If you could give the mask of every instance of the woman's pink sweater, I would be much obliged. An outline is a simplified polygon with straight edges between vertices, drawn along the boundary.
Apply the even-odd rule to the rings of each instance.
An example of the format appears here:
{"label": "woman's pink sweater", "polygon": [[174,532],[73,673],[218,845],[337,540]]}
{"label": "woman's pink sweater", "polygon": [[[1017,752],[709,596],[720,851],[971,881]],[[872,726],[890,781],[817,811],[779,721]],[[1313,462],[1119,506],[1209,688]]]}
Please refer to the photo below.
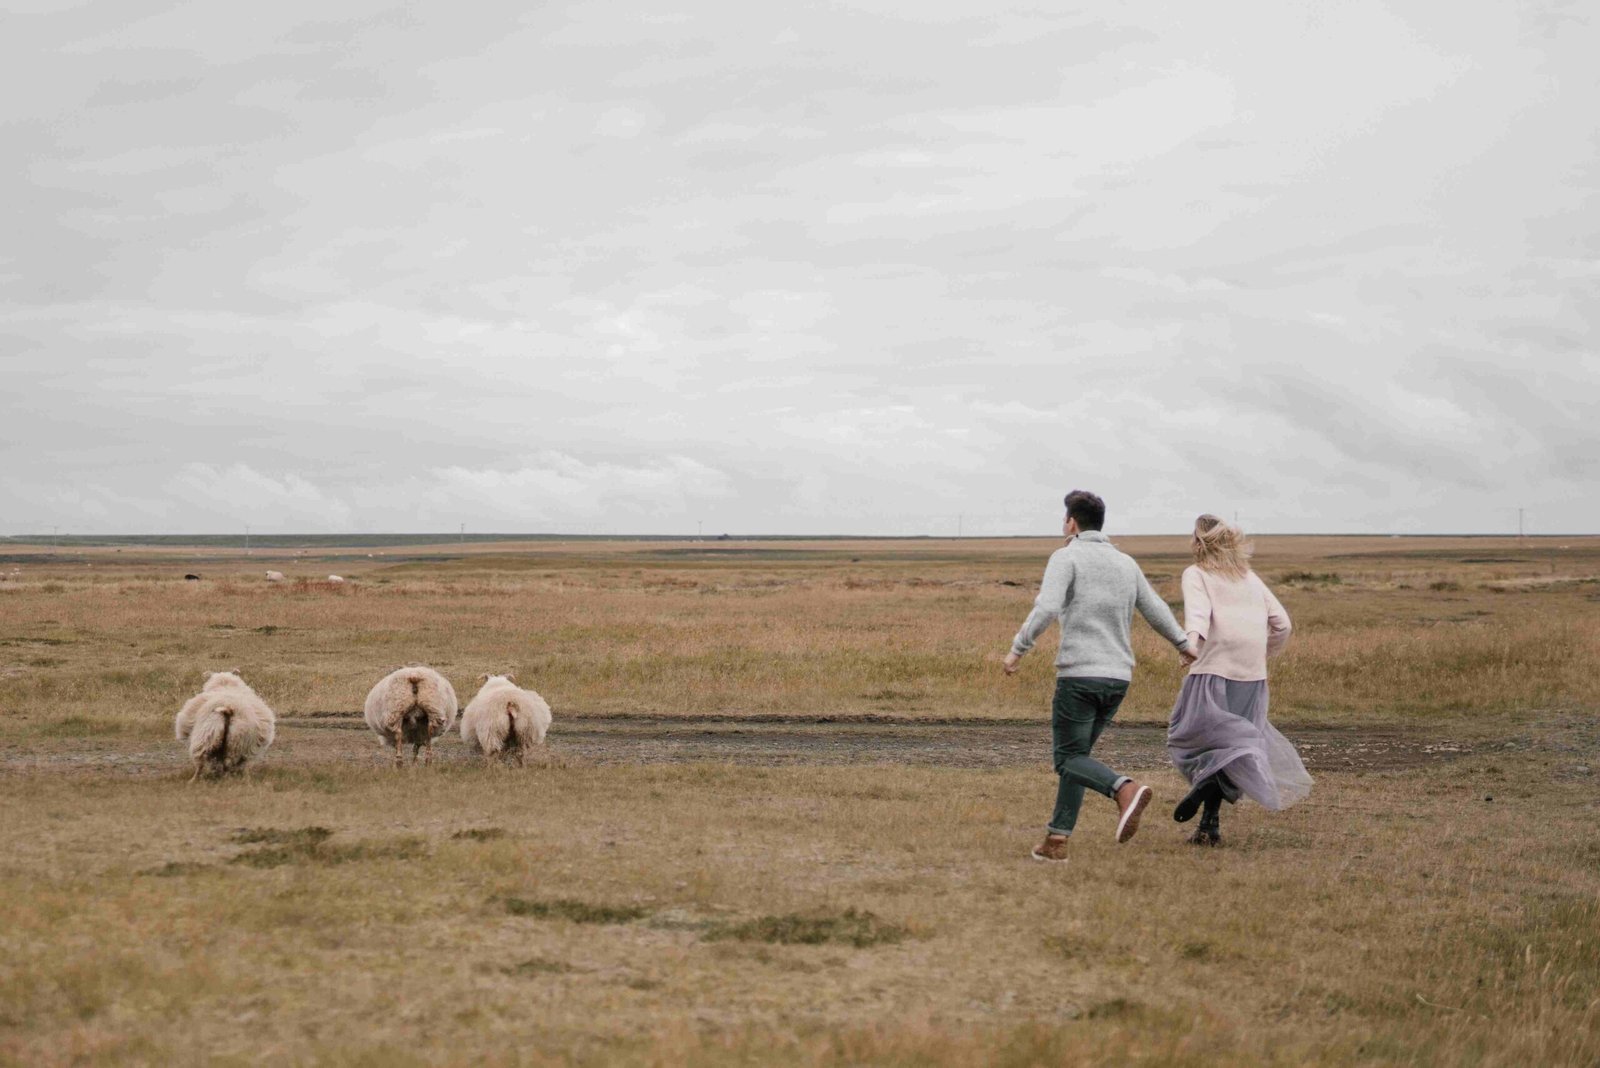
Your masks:
{"label": "woman's pink sweater", "polygon": [[1190,674],[1211,674],[1238,681],[1266,680],[1266,659],[1280,651],[1288,641],[1292,626],[1287,612],[1265,583],[1252,571],[1238,580],[1191,566],[1182,575],[1186,631],[1199,637],[1198,660],[1190,667]]}

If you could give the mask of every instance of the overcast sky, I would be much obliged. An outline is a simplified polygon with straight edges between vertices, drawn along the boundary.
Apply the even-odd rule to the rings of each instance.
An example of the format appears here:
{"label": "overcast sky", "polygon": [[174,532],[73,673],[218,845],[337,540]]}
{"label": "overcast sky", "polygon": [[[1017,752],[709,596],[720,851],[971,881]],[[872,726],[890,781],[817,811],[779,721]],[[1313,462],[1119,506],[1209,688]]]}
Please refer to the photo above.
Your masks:
{"label": "overcast sky", "polygon": [[1199,511],[1221,512],[1261,531],[1515,531],[1519,504],[1532,532],[1600,531],[1600,27],[1584,2],[1093,4],[855,0],[833,5],[650,2],[543,5],[280,0],[272,4],[5,1],[0,44],[0,357],[0,534],[150,532],[532,531],[684,533],[1050,533],[1066,489],[1088,487],[1109,499],[1111,532],[1180,532]]}

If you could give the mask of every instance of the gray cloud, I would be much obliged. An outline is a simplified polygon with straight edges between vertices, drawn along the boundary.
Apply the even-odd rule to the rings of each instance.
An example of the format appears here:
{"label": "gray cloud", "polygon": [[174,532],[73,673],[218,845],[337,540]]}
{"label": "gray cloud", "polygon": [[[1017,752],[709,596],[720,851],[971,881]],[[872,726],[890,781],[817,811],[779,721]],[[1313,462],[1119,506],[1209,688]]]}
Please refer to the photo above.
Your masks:
{"label": "gray cloud", "polygon": [[562,529],[874,532],[1047,532],[1069,484],[1101,489],[1123,530],[1178,530],[1197,510],[1230,511],[1266,530],[1491,530],[1507,526],[1485,498],[1529,505],[1535,530],[1595,530],[1596,284],[1600,276],[1594,20],[1576,5],[1490,4],[1397,11],[1378,3],[1223,8],[871,3],[839,8],[686,3],[673,12],[598,2],[522,12],[471,6],[283,3],[242,18],[223,6],[140,1],[122,5],[16,4],[0,56],[22,90],[0,97],[0,143],[19,164],[0,174],[9,240],[0,250],[0,351],[7,365],[0,461],[11,530],[191,530]]}

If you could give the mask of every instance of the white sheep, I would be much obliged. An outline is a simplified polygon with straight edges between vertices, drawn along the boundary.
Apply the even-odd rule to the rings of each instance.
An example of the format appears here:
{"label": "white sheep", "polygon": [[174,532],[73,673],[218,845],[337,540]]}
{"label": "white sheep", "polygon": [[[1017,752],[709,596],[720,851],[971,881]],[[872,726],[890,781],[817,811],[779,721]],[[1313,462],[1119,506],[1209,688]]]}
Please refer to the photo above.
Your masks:
{"label": "white sheep", "polygon": [[265,572],[265,579],[270,582],[280,582],[285,581],[285,576],[282,572],[274,570],[269,570]]}
{"label": "white sheep", "polygon": [[208,673],[201,692],[183,705],[175,719],[175,736],[178,741],[187,743],[195,768],[191,783],[203,773],[219,774],[238,770],[272,744],[275,736],[275,713],[235,671]]}
{"label": "white sheep", "polygon": [[545,700],[534,691],[518,688],[512,675],[483,676],[484,681],[479,691],[462,713],[460,728],[461,737],[471,751],[482,753],[486,763],[492,763],[496,757],[515,760],[518,766],[524,766],[528,747],[542,744],[552,719],[551,709]]}
{"label": "white sheep", "polygon": [[335,574],[331,574],[327,576],[327,581],[331,584],[342,584],[346,582],[344,578]]}
{"label": "white sheep", "polygon": [[383,744],[393,747],[395,767],[403,766],[403,745],[413,746],[413,764],[420,749],[424,751],[423,764],[430,764],[432,740],[450,730],[456,720],[459,705],[455,691],[447,679],[429,666],[412,665],[397,669],[386,676],[371,689],[365,701],[364,716],[369,727],[379,734]]}

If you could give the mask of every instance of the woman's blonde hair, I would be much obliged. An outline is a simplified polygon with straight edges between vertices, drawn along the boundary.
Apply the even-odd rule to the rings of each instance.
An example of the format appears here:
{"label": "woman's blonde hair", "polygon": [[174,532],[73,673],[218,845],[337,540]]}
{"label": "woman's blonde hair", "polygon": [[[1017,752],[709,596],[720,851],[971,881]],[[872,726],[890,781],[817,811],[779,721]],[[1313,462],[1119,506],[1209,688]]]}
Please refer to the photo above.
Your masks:
{"label": "woman's blonde hair", "polygon": [[1194,528],[1193,553],[1197,565],[1206,571],[1232,578],[1242,578],[1250,572],[1249,558],[1254,547],[1247,543],[1241,530],[1210,514],[1203,514],[1197,518]]}

